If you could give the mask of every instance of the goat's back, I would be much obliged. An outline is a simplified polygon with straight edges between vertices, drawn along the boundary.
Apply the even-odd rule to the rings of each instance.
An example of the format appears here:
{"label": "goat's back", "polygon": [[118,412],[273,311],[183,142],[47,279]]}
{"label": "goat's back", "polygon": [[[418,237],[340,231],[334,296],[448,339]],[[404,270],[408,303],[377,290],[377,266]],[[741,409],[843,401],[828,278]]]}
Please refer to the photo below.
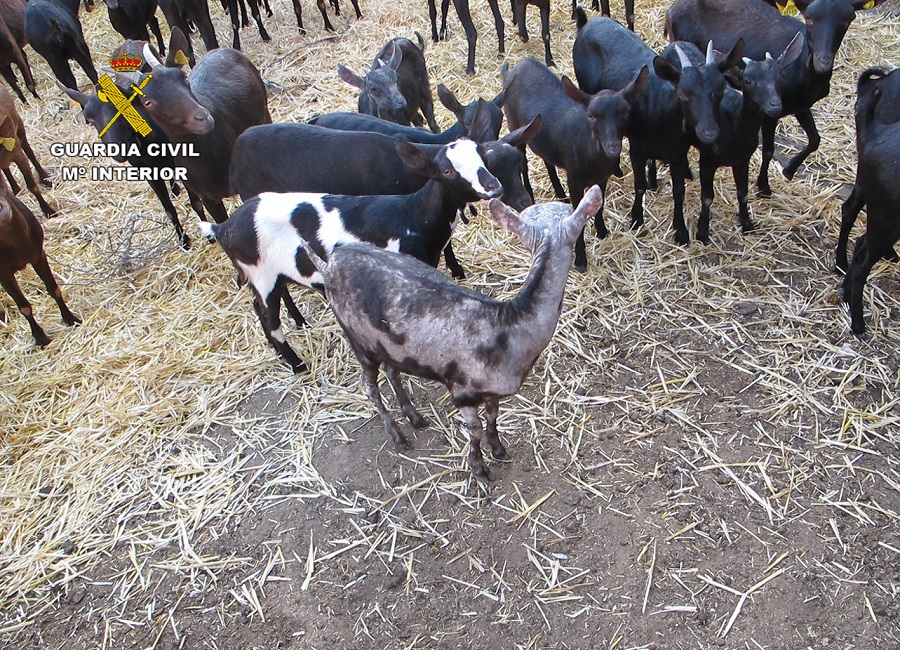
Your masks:
{"label": "goat's back", "polygon": [[637,35],[610,18],[599,17],[591,20],[579,31],[573,46],[573,59],[576,78],[581,89],[592,94],[604,89],[620,90],[633,81],[643,66],[648,66],[652,75],[653,63],[656,53]]}
{"label": "goat's back", "polygon": [[265,86],[257,69],[249,59],[238,50],[227,48],[211,50],[199,61],[189,77],[190,87],[198,102],[210,111],[216,121],[216,129],[223,129],[232,142],[249,127],[264,124],[270,124],[272,120],[267,107],[267,98]]}

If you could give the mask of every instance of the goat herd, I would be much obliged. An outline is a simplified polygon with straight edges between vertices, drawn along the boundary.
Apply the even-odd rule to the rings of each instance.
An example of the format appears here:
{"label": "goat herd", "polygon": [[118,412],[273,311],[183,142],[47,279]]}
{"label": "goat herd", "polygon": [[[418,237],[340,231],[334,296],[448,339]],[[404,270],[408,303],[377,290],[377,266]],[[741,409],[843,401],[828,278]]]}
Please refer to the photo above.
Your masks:
{"label": "goat herd", "polygon": [[[577,32],[573,52],[575,83],[550,71],[549,1],[513,0],[514,20],[524,41],[526,4],[541,8],[545,62],[527,58],[501,69],[502,89],[495,98],[462,105],[446,87],[438,86],[438,98],[459,120],[450,130],[438,132],[422,42],[395,37],[382,48],[365,76],[339,65],[339,77],[360,89],[358,112],[329,113],[302,124],[271,124],[264,83],[254,64],[239,51],[239,13],[247,24],[244,2],[225,1],[234,29],[234,49],[218,49],[205,0],[159,0],[172,31],[167,50],[155,18],[156,0],[107,0],[112,25],[128,40],[112,56],[143,60],[140,69],[115,71],[114,83],[152,130],[140,137],[101,88],[91,95],[79,91],[67,62],[74,57],[94,84],[99,82],[78,21],[78,0],[0,0],[2,75],[25,102],[9,64],[17,62],[30,93],[38,97],[22,46],[27,42],[46,59],[64,89],[105,143],[126,145],[120,160],[141,168],[184,167],[191,206],[203,220],[207,211],[217,224],[200,224],[207,239],[217,240],[255,295],[254,306],[269,341],[296,373],[307,369],[280,330],[281,304],[300,326],[305,322],[285,287],[290,282],[323,289],[363,369],[362,383],[396,445],[407,441],[381,401],[376,377],[383,367],[406,417],[417,428],[426,422],[410,401],[398,374],[407,373],[445,383],[470,430],[469,466],[476,475],[487,476],[479,444],[485,435],[494,457],[506,457],[496,426],[499,398],[515,393],[555,331],[570,265],[587,270],[584,225],[592,217],[598,236],[606,237],[602,196],[610,176],[621,176],[622,139],[627,137],[634,184],[631,227],[643,225],[643,194],[656,185],[656,161],[668,164],[672,181],[674,237],[688,244],[684,202],[690,148],[698,149],[701,202],[696,238],[708,244],[714,175],[720,166],[733,169],[742,231],[754,230],[748,207],[749,163],[762,135],[762,164],[757,183],[760,195],[771,195],[768,176],[778,118],[795,115],[809,142],[783,169],[789,179],[820,142],[810,107],[827,95],[836,53],[857,11],[873,7],[878,0],[793,0],[805,20],[786,15],[774,0],[676,0],[665,17],[669,45],[658,55],[634,31],[634,1],[626,2],[629,30],[607,16],[589,20],[581,7],[572,6]],[[862,290],[872,265],[900,239],[900,192],[893,169],[900,153],[900,73],[871,68],[859,76],[856,121],[859,162],[855,187],[844,206],[837,258],[854,333],[864,335]],[[67,309],[43,253],[41,224],[20,200],[8,166],[14,159],[48,218],[53,215],[27,165],[30,158],[44,184],[48,177],[31,150],[11,95],[0,87],[0,158],[7,180],[0,203],[0,280],[29,322],[38,345],[49,343],[13,275],[32,262],[70,326],[80,321]],[[531,249],[534,264],[517,298],[502,303],[460,286],[435,270],[443,254],[454,278],[466,277],[449,244],[453,228],[469,203],[490,198],[490,215]],[[525,155],[526,145],[544,162],[556,196],[576,209],[555,202],[534,206]],[[190,247],[163,179],[148,181],[173,224],[181,246]],[[467,72],[474,73],[475,32],[466,0],[453,0],[469,41]],[[858,213],[866,206],[869,222],[848,265],[846,239]],[[208,52],[195,60],[189,36],[192,27],[200,32]],[[237,194],[244,202],[229,218],[222,199]],[[503,22],[496,0],[490,1],[503,53]],[[268,40],[256,0],[248,1],[262,38]],[[148,156],[149,147],[171,142],[164,156]],[[428,0],[434,40],[438,39],[434,1]],[[440,38],[445,34],[448,0],[444,0]],[[149,45],[148,23],[158,41],[158,53]],[[293,0],[299,28],[303,31],[299,0]],[[564,190],[556,169],[565,169],[568,191]],[[504,113],[510,133],[499,136]],[[476,409],[485,405],[485,429]],[[317,1],[329,30],[324,0]]]}

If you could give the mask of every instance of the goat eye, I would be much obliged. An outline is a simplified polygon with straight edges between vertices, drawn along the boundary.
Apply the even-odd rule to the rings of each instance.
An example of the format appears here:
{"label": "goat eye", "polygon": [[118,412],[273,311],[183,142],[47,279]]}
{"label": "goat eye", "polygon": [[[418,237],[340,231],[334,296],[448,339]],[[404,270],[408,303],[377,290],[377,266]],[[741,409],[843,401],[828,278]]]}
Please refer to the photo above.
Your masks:
{"label": "goat eye", "polygon": [[452,168],[446,168],[442,170],[443,174],[448,177],[452,176],[452,175],[454,171]]}
{"label": "goat eye", "polygon": [[155,104],[154,100],[147,98],[142,99],[142,101],[143,106],[148,109],[152,109],[155,105]]}

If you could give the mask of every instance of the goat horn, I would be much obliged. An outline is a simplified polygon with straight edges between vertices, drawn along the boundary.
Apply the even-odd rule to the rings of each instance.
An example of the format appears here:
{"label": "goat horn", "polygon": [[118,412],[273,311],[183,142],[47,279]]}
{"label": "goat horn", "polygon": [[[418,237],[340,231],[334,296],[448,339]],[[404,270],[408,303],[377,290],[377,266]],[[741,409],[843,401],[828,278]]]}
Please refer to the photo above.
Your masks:
{"label": "goat horn", "polygon": [[774,59],[770,52],[766,52],[766,61],[773,61]]}
{"label": "goat horn", "polygon": [[743,57],[742,60],[744,62],[745,66],[750,64],[752,61],[751,59],[747,57]]}
{"label": "goat horn", "polygon": [[706,63],[707,65],[715,63],[715,58],[713,44],[712,39],[708,43],[706,54]]}
{"label": "goat horn", "polygon": [[681,64],[682,70],[693,66],[690,60],[680,46],[676,44],[674,48],[679,58]]}
{"label": "goat horn", "polygon": [[159,66],[163,66],[163,64],[153,53],[150,47],[149,43],[145,43],[143,50],[144,58],[151,66],[155,67]]}

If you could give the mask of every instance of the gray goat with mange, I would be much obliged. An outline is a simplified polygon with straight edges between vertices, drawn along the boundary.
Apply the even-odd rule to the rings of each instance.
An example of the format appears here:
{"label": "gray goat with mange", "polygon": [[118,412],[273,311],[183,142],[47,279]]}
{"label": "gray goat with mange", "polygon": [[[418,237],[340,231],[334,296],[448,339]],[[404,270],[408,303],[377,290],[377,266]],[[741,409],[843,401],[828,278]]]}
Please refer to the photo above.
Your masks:
{"label": "gray goat with mange", "polygon": [[[255,293],[254,306],[269,341],[296,374],[308,370],[287,342],[281,330],[279,308],[281,301],[288,298],[286,283],[291,282],[311,287],[321,286],[321,279],[300,244],[300,237],[315,246],[317,255],[327,258],[334,247],[345,242],[366,241],[391,250],[410,254],[436,267],[449,241],[458,212],[469,202],[500,196],[503,189],[499,181],[487,170],[478,144],[463,139],[442,147],[432,158],[426,151],[428,146],[395,141],[396,152],[406,164],[428,176],[430,180],[414,194],[352,196],[315,193],[263,193],[240,206],[223,225],[200,225],[207,239],[218,241],[232,261],[241,280],[251,285]],[[295,322],[302,323],[299,312],[291,312]]]}
{"label": "gray goat with mange", "polygon": [[[441,133],[435,120],[433,100],[424,57],[424,40],[417,31],[418,46],[407,38],[394,38],[385,45],[375,58],[371,68],[364,77],[360,77],[341,64],[336,67],[342,80],[362,90],[358,100],[358,111],[404,125],[423,126],[426,122],[433,133]],[[420,108],[425,120],[419,113]]]}
{"label": "gray goat with mange", "polygon": [[[509,458],[497,431],[499,399],[515,394],[554,334],[560,316],[565,285],[573,259],[573,246],[587,221],[594,216],[604,197],[598,185],[590,188],[574,212],[566,203],[548,203],[532,206],[518,215],[499,200],[491,200],[490,211],[495,221],[517,235],[534,256],[531,270],[517,297],[508,301],[498,301],[456,284],[426,264],[405,255],[393,255],[368,245],[350,244],[335,248],[327,264],[311,255],[322,277],[329,302],[362,367],[362,386],[382,417],[387,433],[400,449],[410,445],[383,403],[378,386],[378,370],[383,367],[404,415],[416,429],[426,425],[426,419],[414,408],[399,376],[404,373],[443,383],[466,421],[469,433],[468,465],[475,476],[489,479],[480,444],[485,437],[496,460]],[[486,427],[482,426],[478,406],[485,408]]]}
{"label": "gray goat with mange", "polygon": [[883,86],[888,75],[883,69],[871,68],[862,73],[857,86],[856,120],[858,161],[856,182],[866,205],[868,217],[866,233],[857,239],[853,257],[842,286],[842,298],[849,306],[852,332],[858,336],[864,336],[866,328],[863,313],[863,289],[873,265],[882,258],[893,254],[892,246],[900,239],[900,186],[897,182],[896,166],[900,160],[900,122],[883,122],[876,119],[877,107],[884,99]]}
{"label": "gray goat with mange", "polygon": [[[30,264],[44,283],[48,292],[57,303],[64,322],[71,327],[82,321],[72,314],[65,302],[61,291],[49,265],[43,246],[44,234],[40,223],[32,212],[10,192],[8,187],[0,179],[0,283],[15,302],[22,314],[29,323],[33,336],[38,346],[46,346],[52,341],[34,318],[32,306],[16,281],[15,274]],[[5,312],[0,307],[0,321],[6,321]]]}

